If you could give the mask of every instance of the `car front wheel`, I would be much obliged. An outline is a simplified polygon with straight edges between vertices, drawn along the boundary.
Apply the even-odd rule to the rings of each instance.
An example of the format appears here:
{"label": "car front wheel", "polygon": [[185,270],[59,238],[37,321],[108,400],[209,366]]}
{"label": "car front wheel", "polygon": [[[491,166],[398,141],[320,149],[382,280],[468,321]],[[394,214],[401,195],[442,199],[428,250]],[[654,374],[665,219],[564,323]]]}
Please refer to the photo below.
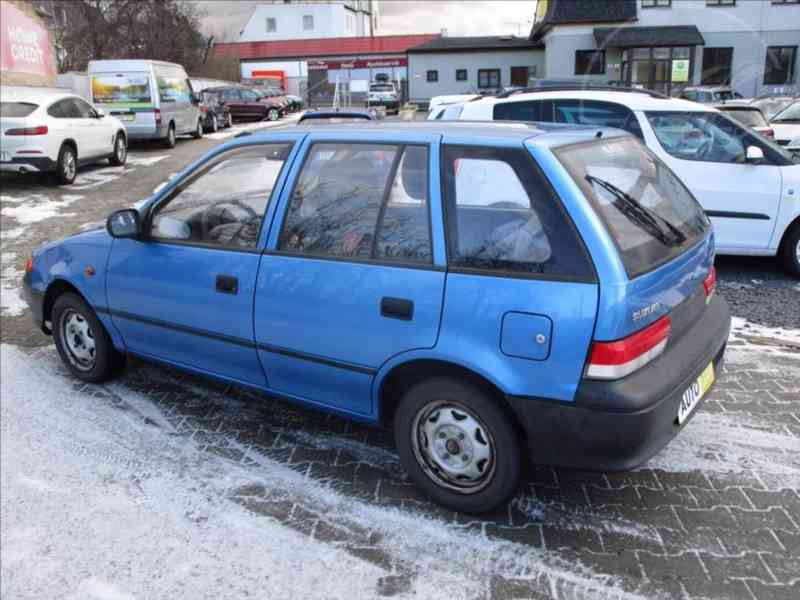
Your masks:
{"label": "car front wheel", "polygon": [[276,121],[279,119],[280,115],[278,109],[274,108],[270,108],[267,113],[267,117],[269,121]]}
{"label": "car front wheel", "polygon": [[121,166],[125,164],[127,157],[127,146],[125,137],[120,133],[118,133],[114,142],[113,153],[110,159],[111,164],[115,166]]}
{"label": "car front wheel", "polygon": [[800,278],[800,222],[798,222],[787,232],[780,249],[780,257],[786,271],[791,275]]}
{"label": "car front wheel", "polygon": [[413,386],[403,396],[396,412],[394,422],[395,441],[401,461],[413,481],[438,503],[461,512],[472,513],[485,512],[505,502],[516,490],[520,478],[521,448],[518,435],[512,422],[493,397],[477,387],[455,379],[443,377],[424,381]]}
{"label": "car front wheel", "polygon": [[203,138],[204,132],[202,119],[198,119],[196,125],[196,129],[192,136],[196,139],[200,139]]}
{"label": "car front wheel", "polygon": [[167,136],[164,141],[166,148],[174,148],[176,145],[176,132],[174,124],[171,123],[168,129]]}
{"label": "car front wheel", "polygon": [[52,314],[53,332],[55,343],[62,360],[73,376],[81,380],[94,383],[104,381],[112,376],[116,367],[121,363],[121,355],[116,351],[106,330],[92,309],[75,293],[64,293],[57,298],[54,304]]}
{"label": "car front wheel", "polygon": [[219,127],[218,121],[216,115],[212,115],[211,124],[211,131],[215,133],[218,131]]}

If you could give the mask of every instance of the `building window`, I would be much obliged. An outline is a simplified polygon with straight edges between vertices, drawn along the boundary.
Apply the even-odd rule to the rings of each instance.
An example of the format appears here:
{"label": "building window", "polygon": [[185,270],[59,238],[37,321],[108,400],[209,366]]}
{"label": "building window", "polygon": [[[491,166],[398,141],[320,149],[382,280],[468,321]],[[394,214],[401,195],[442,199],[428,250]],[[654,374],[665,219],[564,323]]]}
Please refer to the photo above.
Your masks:
{"label": "building window", "polygon": [[436,70],[428,70],[426,73],[426,78],[427,82],[438,82],[438,71]]}
{"label": "building window", "polygon": [[764,84],[777,85],[791,83],[794,81],[794,71],[797,46],[772,46],[767,48],[765,64]]}
{"label": "building window", "polygon": [[642,8],[665,8],[671,6],[671,0],[642,0],[641,3]]}
{"label": "building window", "polygon": [[601,50],[578,50],[575,54],[575,75],[591,75],[604,74],[606,70],[605,61],[605,51]]}
{"label": "building window", "polygon": [[732,47],[725,47],[715,48],[707,47],[703,49],[703,58],[701,80],[701,85],[730,85],[731,81],[731,72],[733,49]]}
{"label": "building window", "polygon": [[276,32],[277,29],[276,24],[276,19],[271,17],[267,18],[266,19],[266,30],[268,33],[271,32]]}
{"label": "building window", "polygon": [[499,88],[501,84],[501,80],[500,69],[478,69],[478,88]]}
{"label": "building window", "polygon": [[313,15],[304,15],[303,18],[303,29],[306,30],[313,30],[314,28],[314,19]]}
{"label": "building window", "polygon": [[796,4],[800,4],[800,0],[772,0],[772,4],[778,5],[782,4],[785,5]]}
{"label": "building window", "polygon": [[467,73],[467,69],[457,69],[456,72],[456,81],[467,81],[468,77]]}
{"label": "building window", "polygon": [[737,0],[706,0],[706,6],[734,6]]}

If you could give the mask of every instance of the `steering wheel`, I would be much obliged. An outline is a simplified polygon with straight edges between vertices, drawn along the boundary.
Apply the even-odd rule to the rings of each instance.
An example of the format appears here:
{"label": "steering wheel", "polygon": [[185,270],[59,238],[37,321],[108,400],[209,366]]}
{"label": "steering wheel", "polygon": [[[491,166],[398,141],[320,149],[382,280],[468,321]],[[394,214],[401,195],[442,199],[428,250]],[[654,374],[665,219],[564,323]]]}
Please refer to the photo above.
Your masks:
{"label": "steering wheel", "polygon": [[[208,239],[212,230],[221,225],[232,223],[240,223],[241,225],[238,231],[231,237],[236,237],[237,233],[254,220],[259,218],[258,213],[250,206],[236,199],[225,199],[210,205],[207,209],[203,211],[201,220],[204,239]],[[211,216],[215,214],[215,210],[226,205],[246,211],[246,219],[233,219],[227,222],[216,223],[211,227],[209,223]],[[219,218],[221,222],[226,209],[224,207],[219,213]]]}

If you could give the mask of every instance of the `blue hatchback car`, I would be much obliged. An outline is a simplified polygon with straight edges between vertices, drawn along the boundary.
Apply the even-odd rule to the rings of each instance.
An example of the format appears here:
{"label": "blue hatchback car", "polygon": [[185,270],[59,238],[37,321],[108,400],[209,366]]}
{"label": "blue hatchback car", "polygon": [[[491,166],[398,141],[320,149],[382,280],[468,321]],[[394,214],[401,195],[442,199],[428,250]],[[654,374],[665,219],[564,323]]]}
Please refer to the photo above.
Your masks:
{"label": "blue hatchback car", "polygon": [[437,122],[296,128],[238,138],[209,152],[137,208],[112,213],[104,230],[85,232],[37,249],[26,267],[25,289],[36,323],[53,336],[64,363],[80,380],[100,381],[110,377],[127,353],[159,361],[370,423],[392,424],[401,461],[414,481],[439,503],[468,513],[488,510],[507,500],[516,489],[524,461],[610,470],[630,469],[648,459],[682,429],[720,373],[730,322],[727,304],[715,292],[714,243],[710,223],[682,182],[636,138],[614,129],[539,127],[515,123],[491,124]]}

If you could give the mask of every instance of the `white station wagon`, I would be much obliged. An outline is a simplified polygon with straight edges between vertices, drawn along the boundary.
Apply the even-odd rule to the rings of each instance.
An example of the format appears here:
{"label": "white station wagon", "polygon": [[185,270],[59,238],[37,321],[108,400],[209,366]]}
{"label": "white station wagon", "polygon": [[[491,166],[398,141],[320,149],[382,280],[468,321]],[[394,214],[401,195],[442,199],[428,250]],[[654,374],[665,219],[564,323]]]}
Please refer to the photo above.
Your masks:
{"label": "white station wagon", "polygon": [[784,149],[731,119],[716,109],[693,102],[669,98],[641,91],[580,90],[519,93],[505,98],[486,98],[463,104],[458,119],[532,121],[617,127],[626,130],[642,139],[651,151],[669,166],[689,188],[709,216],[715,228],[717,253],[735,255],[778,256],[790,274],[800,277],[800,163]]}

